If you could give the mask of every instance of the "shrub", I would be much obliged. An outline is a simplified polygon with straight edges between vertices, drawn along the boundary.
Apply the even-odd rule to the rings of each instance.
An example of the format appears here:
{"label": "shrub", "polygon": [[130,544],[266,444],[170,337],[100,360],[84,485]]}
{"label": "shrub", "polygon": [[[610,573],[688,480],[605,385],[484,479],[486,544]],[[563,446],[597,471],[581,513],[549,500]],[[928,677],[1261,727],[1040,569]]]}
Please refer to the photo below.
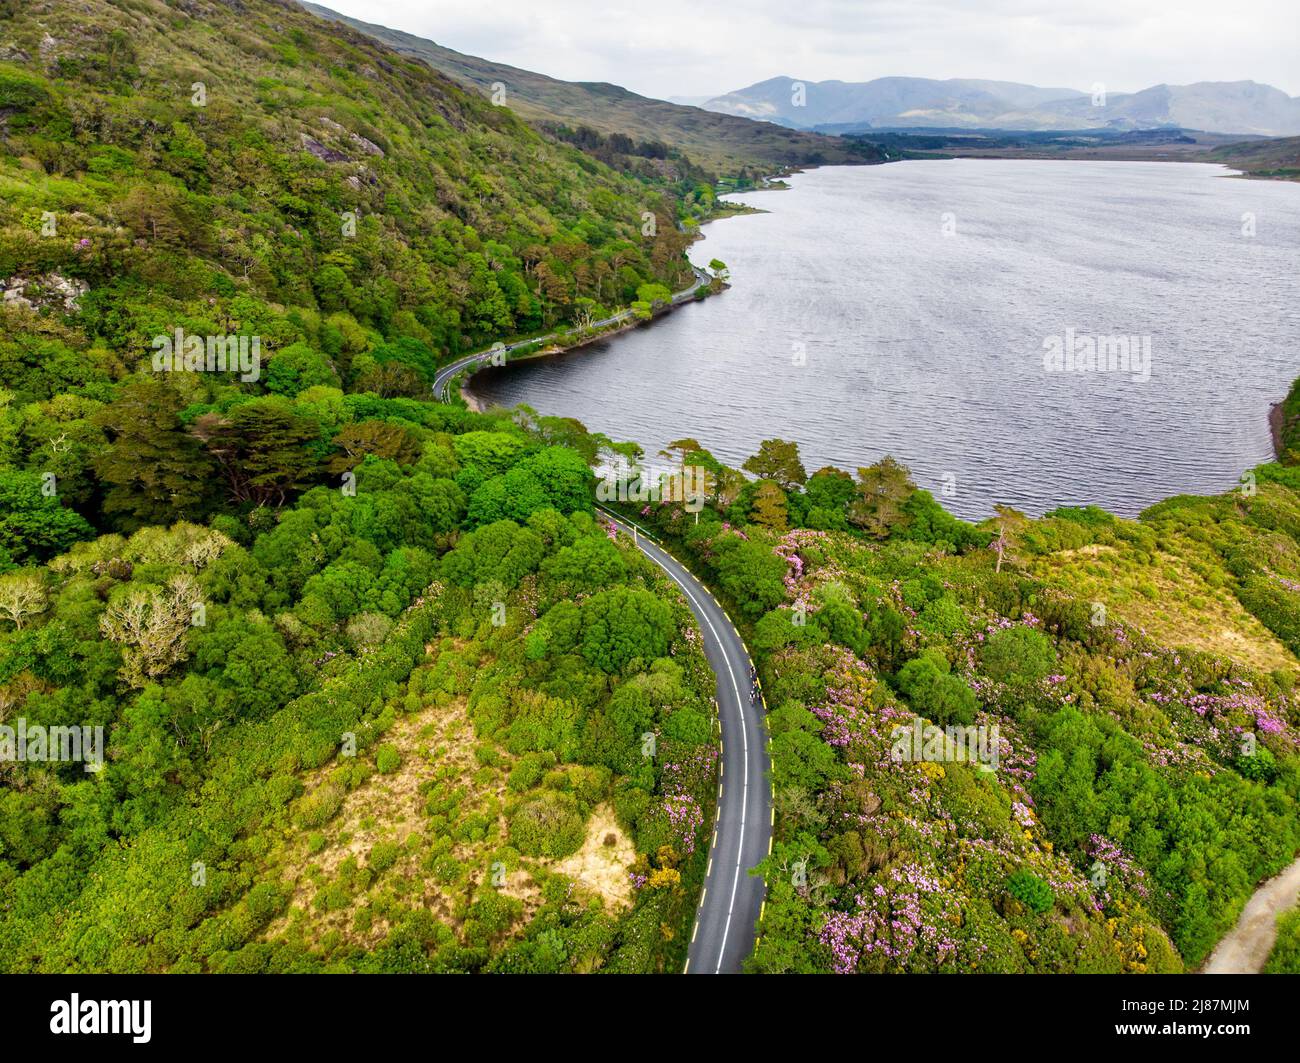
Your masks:
{"label": "shrub", "polygon": [[507,786],[511,791],[521,792],[532,788],[540,782],[546,771],[556,763],[555,755],[548,751],[533,751],[522,755],[508,776]]}
{"label": "shrub", "polygon": [[343,788],[336,783],[326,782],[319,786],[300,801],[298,815],[299,826],[304,829],[310,829],[322,826],[330,820],[342,806],[344,795]]}
{"label": "shrub", "polygon": [[1252,755],[1244,755],[1238,758],[1235,765],[1239,773],[1245,778],[1267,783],[1272,781],[1277,775],[1276,759],[1270,750],[1260,745]]}
{"label": "shrub", "polygon": [[523,803],[510,819],[509,840],[525,856],[560,858],[571,854],[581,848],[585,835],[585,818],[580,811],[576,800],[568,793],[548,791]]}
{"label": "shrub", "polygon": [[1054,903],[1054,895],[1050,886],[1031,872],[1020,870],[1011,875],[1007,881],[1007,889],[1010,894],[1033,911],[1042,914],[1051,909]]}
{"label": "shrub", "polygon": [[787,645],[804,645],[815,644],[824,638],[825,632],[815,623],[796,623],[797,616],[793,610],[784,607],[767,612],[755,626],[755,631],[750,640],[750,645],[756,652],[764,654],[771,653]]}
{"label": "shrub", "polygon": [[251,888],[247,896],[247,903],[250,915],[259,926],[267,922],[284,909],[289,899],[288,895],[276,882],[264,881],[258,883]]}
{"label": "shrub", "polygon": [[1056,663],[1056,653],[1050,639],[1042,633],[1028,627],[1016,626],[996,631],[987,641],[981,654],[981,663],[986,674],[995,681],[1009,683],[1033,683],[1045,677]]}
{"label": "shrub", "polygon": [[777,607],[785,598],[784,580],[786,573],[786,562],[762,542],[742,540],[735,536],[729,536],[719,540],[715,545],[718,582],[726,593],[733,598],[746,616],[756,618]]}
{"label": "shrub", "polygon": [[1264,973],[1275,974],[1300,974],[1300,909],[1294,909],[1280,915],[1277,920],[1277,938],[1264,968]]}
{"label": "shrub", "polygon": [[694,708],[684,707],[669,715],[664,722],[663,729],[664,736],[688,746],[701,746],[707,744],[712,734],[712,724],[710,718]]}
{"label": "shrub", "polygon": [[947,660],[938,652],[930,651],[903,664],[897,675],[898,687],[915,712],[942,725],[952,724],[965,725],[973,722],[979,704],[973,692],[959,677],[950,674]]}
{"label": "shrub", "polygon": [[651,661],[666,654],[674,626],[671,609],[664,601],[647,591],[618,587],[595,595],[581,605],[582,635],[581,652],[588,662],[608,673],[619,673],[634,660]]}
{"label": "shrub", "polygon": [[356,648],[361,649],[381,643],[387,636],[392,626],[392,622],[388,617],[378,613],[366,612],[356,616],[347,624],[346,633],[348,638]]}
{"label": "shrub", "polygon": [[368,866],[377,872],[383,872],[392,866],[401,854],[402,850],[401,845],[395,842],[378,842],[371,848],[367,862]]}

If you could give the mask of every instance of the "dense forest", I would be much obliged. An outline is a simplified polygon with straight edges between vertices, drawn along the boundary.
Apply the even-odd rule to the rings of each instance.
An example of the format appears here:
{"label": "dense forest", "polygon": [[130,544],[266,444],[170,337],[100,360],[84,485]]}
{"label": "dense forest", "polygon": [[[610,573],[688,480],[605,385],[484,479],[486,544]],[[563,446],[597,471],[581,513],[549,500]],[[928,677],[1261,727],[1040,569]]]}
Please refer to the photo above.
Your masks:
{"label": "dense forest", "polygon": [[[0,726],[85,740],[81,761],[34,752],[0,758],[0,969],[8,971],[680,971],[711,836],[719,748],[710,671],[690,612],[668,580],[593,510],[594,469],[641,450],[523,408],[482,414],[432,401],[437,366],[496,341],[581,322],[691,280],[684,250],[713,196],[664,144],[566,127],[538,128],[373,41],[286,4],[85,0],[77,5],[0,1]],[[704,470],[708,496],[698,517],[676,501],[627,508],[687,557],[741,623],[766,690],[777,818],[754,971],[1172,971],[1199,964],[1253,889],[1300,848],[1300,764],[1294,686],[1300,642],[1300,473],[1291,447],[1227,496],[1168,500],[1130,522],[1093,509],[1060,510],[1035,521],[1006,508],[978,527],[955,519],[896,462],[806,474],[794,442],[770,440],[738,470],[684,438],[665,457]],[[898,756],[893,731],[919,720],[991,732],[997,766]],[[1292,923],[1275,962],[1295,954]]]}
{"label": "dense forest", "polygon": [[4,765],[2,953],[7,970],[222,971],[662,970],[679,968],[692,887],[698,887],[716,754],[708,670],[687,612],[638,553],[615,545],[591,517],[591,474],[580,452],[546,440],[568,426],[496,420],[422,403],[362,397],[364,413],[407,439],[410,453],[361,461],[354,494],[315,486],[260,531],[229,515],[204,526],[182,521],[82,542],[46,565],[0,578],[35,595],[12,618],[0,652],[6,707],[40,726],[96,724],[109,732],[106,765],[89,775],[82,764]]}
{"label": "dense forest", "polygon": [[[581,320],[690,279],[680,224],[693,210],[655,181],[630,179],[414,62],[288,5],[5,2],[0,27],[0,316],[0,724],[104,729],[103,765],[8,758],[0,769],[0,949],[6,969],[174,970],[675,968],[698,879],[714,742],[707,670],[682,606],[670,603],[645,565],[593,525],[586,433],[560,422],[474,416],[429,402],[436,366],[490,341]],[[212,337],[242,337],[244,362],[226,372],[212,370]],[[545,613],[549,636],[516,637]],[[160,360],[160,340],[175,338],[176,362]]]}

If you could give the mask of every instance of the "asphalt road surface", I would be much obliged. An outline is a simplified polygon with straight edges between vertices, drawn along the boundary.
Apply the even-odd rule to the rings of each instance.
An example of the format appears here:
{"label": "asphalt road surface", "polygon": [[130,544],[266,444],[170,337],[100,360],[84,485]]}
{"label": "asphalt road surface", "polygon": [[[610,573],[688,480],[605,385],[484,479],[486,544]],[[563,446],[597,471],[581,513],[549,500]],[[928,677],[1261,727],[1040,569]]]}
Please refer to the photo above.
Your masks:
{"label": "asphalt road surface", "polygon": [[[771,787],[761,693],[756,687],[749,655],[733,623],[705,586],[679,561],[638,529],[635,544],[679,586],[699,624],[707,657],[717,679],[717,703],[722,732],[722,759],[717,814],[706,877],[688,954],[686,973],[737,973],[752,950],[765,892],[763,879],[747,873],[769,854],[773,815]],[[634,533],[630,522],[598,506],[601,514],[629,536]]]}

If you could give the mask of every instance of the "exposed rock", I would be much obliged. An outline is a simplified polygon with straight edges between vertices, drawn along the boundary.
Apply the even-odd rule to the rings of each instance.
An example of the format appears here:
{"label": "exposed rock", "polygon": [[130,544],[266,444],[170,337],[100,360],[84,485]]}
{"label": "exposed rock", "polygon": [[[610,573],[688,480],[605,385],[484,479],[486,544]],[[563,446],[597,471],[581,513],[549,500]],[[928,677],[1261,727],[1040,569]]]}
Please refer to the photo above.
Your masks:
{"label": "exposed rock", "polygon": [[303,148],[316,157],[328,163],[345,162],[351,161],[347,155],[325,146],[315,139],[306,134],[300,134]]}
{"label": "exposed rock", "polygon": [[347,184],[354,189],[360,191],[367,186],[378,188],[381,182],[376,174],[366,166],[359,166],[358,171],[345,179]]}
{"label": "exposed rock", "polygon": [[385,153],[382,148],[363,136],[354,132],[349,134],[351,140],[365,153],[374,156],[384,157]]}
{"label": "exposed rock", "polygon": [[16,275],[0,282],[0,303],[7,307],[14,306],[32,309],[50,307],[56,307],[70,313],[76,309],[78,299],[90,289],[85,281],[64,277],[56,272],[32,277]]}
{"label": "exposed rock", "polygon": [[327,116],[321,115],[319,119],[321,125],[332,132],[340,136],[346,135],[354,145],[366,154],[380,157],[384,157],[385,153],[380,147],[365,137],[349,130],[345,127]]}

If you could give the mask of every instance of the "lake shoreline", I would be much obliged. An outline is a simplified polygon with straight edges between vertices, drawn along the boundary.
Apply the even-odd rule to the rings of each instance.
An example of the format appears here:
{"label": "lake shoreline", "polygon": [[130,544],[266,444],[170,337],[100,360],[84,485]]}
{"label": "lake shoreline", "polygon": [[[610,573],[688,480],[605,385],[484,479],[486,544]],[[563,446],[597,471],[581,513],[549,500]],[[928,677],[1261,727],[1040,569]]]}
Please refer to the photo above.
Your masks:
{"label": "lake shoreline", "polygon": [[[1171,166],[1139,161],[971,159],[893,166],[811,168],[788,182],[793,195],[767,200],[749,188],[724,199],[767,208],[752,224],[707,228],[706,256],[726,260],[733,272],[729,298],[690,317],[665,320],[652,332],[628,333],[590,360],[562,360],[474,380],[469,389],[477,400],[507,407],[520,402],[658,447],[690,426],[711,435],[713,454],[735,466],[768,434],[796,440],[811,463],[851,468],[889,452],[907,464],[933,494],[952,476],[962,487],[949,504],[953,515],[978,522],[1000,501],[1034,516],[1067,505],[1096,505],[1127,519],[1176,494],[1217,494],[1240,480],[1243,471],[1275,457],[1265,416],[1282,389],[1280,326],[1259,326],[1265,358],[1241,387],[1249,425],[1222,412],[1197,365],[1235,380],[1248,370],[1238,349],[1225,361],[1208,340],[1232,324],[1228,309],[1250,296],[1243,278],[1271,276],[1300,213],[1283,183],[1217,180],[1232,171],[1222,163]],[[1163,336],[1171,354],[1159,362],[1160,384],[1129,390],[1115,375],[1050,374],[1042,371],[1040,344],[1068,324],[1089,335],[1113,330]],[[1121,461],[1080,461],[1066,441],[1077,422],[1101,431],[1123,431],[1133,452],[1151,456],[1138,471]],[[1171,229],[1205,253],[1151,261],[1143,243]],[[1219,290],[1203,264],[1223,256],[1229,241],[1249,270]],[[1271,218],[1254,245],[1236,241],[1236,221],[1248,207]],[[872,269],[870,248],[889,240],[889,269]],[[647,396],[615,412],[609,402],[624,389]],[[1151,223],[1146,202],[1168,203],[1170,215]],[[998,428],[1029,420],[1028,434]],[[943,429],[936,424],[935,403],[944,408]],[[1171,436],[1180,442],[1157,460]],[[942,292],[926,286],[941,276]],[[1051,417],[1030,414],[1035,403]]]}
{"label": "lake shoreline", "polygon": [[[730,284],[724,281],[716,291],[710,290],[707,295],[670,303],[652,312],[650,318],[629,320],[616,327],[566,345],[557,345],[514,359],[507,360],[501,368],[520,362],[552,358],[560,355],[578,351],[597,342],[629,332],[685,305],[697,303],[711,295],[716,295],[730,288]],[[777,175],[763,178],[763,183],[755,188],[730,191],[722,195],[737,195],[765,192],[789,191],[792,187],[784,181],[786,177],[822,166],[791,167]],[[469,410],[482,414],[492,405],[475,395],[472,390],[472,378],[479,370],[463,373],[457,391]],[[743,204],[727,203],[729,209],[706,218],[700,225],[700,229],[717,221],[770,213],[764,209]],[[703,231],[699,231],[691,245],[707,239]],[[691,263],[693,269],[699,269]]]}
{"label": "lake shoreline", "polygon": [[[648,318],[631,318],[615,327],[583,338],[576,342],[553,346],[513,359],[509,359],[502,365],[491,368],[504,368],[515,363],[552,358],[559,355],[578,351],[597,342],[626,333],[647,324],[683,306],[695,304],[710,296],[720,294],[732,286],[723,280],[716,290],[702,283],[697,286],[693,298],[672,301],[651,312]],[[484,413],[491,406],[472,393],[472,378],[480,369],[462,373],[458,393],[469,409],[476,413]],[[768,213],[758,208],[745,208],[706,218],[701,227],[723,219]],[[766,185],[759,189],[745,191],[776,191],[789,189],[782,183]],[[691,263],[688,256],[687,261],[701,282],[705,275],[703,270]],[[703,232],[697,232],[691,246],[707,238]]]}
{"label": "lake shoreline", "polygon": [[[696,303],[707,297],[696,294],[694,298],[664,305],[645,319],[633,318],[613,328],[581,339],[573,343],[552,346],[514,359],[509,359],[500,366],[485,366],[463,375],[459,387],[459,393],[469,409],[477,413],[484,413],[490,405],[473,394],[471,388],[473,376],[486,368],[506,368],[517,363],[554,358],[560,355],[579,351],[600,341],[614,337],[651,323],[655,320],[679,308]],[[724,283],[720,291],[728,289],[729,285]]]}

